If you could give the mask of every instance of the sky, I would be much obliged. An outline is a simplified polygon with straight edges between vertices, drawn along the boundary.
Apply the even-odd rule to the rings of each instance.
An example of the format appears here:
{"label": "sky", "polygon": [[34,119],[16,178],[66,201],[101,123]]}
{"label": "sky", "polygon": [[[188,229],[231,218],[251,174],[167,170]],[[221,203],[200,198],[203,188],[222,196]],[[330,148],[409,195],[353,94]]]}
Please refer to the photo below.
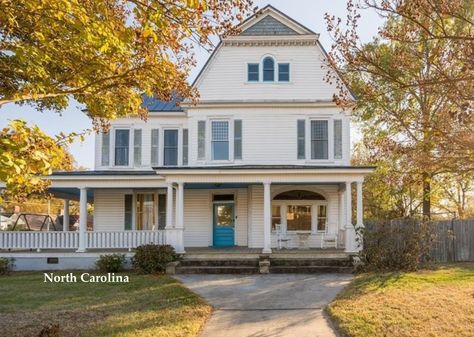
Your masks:
{"label": "sky", "polygon": [[[5,127],[11,119],[23,119],[32,124],[37,124],[42,130],[51,135],[55,135],[62,131],[66,133],[73,132],[80,132],[91,127],[91,122],[81,110],[81,106],[73,102],[67,109],[60,114],[51,111],[40,112],[29,106],[21,106],[10,104],[0,107],[0,128]],[[346,14],[346,0],[254,0],[255,4],[260,8],[270,4],[310,29],[320,34],[320,41],[326,50],[330,50],[331,42],[330,37],[326,30],[324,17],[325,13],[345,18]],[[94,135],[89,135],[83,143],[78,141],[70,146],[70,150],[78,165],[92,170],[94,166]],[[378,28],[382,23],[382,19],[373,11],[363,11],[359,27],[359,35],[362,41],[369,41],[377,32]],[[197,49],[197,66],[190,74],[189,81],[192,82],[209,56],[208,51]]]}

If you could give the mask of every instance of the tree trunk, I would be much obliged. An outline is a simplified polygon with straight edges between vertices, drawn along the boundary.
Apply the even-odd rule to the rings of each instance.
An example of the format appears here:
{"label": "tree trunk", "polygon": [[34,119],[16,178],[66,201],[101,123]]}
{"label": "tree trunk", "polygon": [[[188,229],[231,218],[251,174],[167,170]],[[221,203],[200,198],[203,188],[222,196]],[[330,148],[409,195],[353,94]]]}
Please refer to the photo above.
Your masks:
{"label": "tree trunk", "polygon": [[431,180],[430,176],[427,172],[423,172],[422,176],[423,180],[423,198],[422,200],[423,202],[422,206],[423,210],[423,220],[430,220],[431,216],[431,184],[430,180]]}

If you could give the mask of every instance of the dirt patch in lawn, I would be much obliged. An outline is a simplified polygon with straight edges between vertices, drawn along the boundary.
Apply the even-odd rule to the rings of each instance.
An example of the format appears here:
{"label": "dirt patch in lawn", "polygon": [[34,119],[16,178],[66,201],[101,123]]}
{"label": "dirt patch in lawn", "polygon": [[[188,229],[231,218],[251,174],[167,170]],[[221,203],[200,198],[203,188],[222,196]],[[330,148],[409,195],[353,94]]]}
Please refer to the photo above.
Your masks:
{"label": "dirt patch in lawn", "polygon": [[437,269],[412,273],[369,274],[358,276],[336,299],[328,308],[328,312],[344,336],[357,337],[374,336],[397,337],[474,337],[474,263],[443,266]]}

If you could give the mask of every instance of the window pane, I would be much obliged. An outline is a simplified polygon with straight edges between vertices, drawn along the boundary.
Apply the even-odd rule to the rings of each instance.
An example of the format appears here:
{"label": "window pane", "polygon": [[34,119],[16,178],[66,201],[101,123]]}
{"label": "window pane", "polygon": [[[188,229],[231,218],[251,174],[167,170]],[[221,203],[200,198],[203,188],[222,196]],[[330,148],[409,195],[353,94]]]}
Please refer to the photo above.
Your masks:
{"label": "window pane", "polygon": [[289,205],[287,209],[287,227],[288,231],[299,231],[297,230],[306,231],[311,231],[311,205],[305,206],[297,206]]}
{"label": "window pane", "polygon": [[164,166],[176,166],[178,161],[178,130],[164,130]]}
{"label": "window pane", "polygon": [[183,165],[188,165],[188,129],[183,129]]}
{"label": "window pane", "polygon": [[136,207],[136,230],[154,230],[156,225],[155,195],[148,193],[146,194],[137,194]]}
{"label": "window pane", "polygon": [[102,136],[102,146],[101,165],[103,166],[107,166],[109,165],[110,151],[110,137],[109,133],[103,133]]}
{"label": "window pane", "polygon": [[166,225],[166,194],[160,194],[158,198],[158,221],[159,229],[165,229]]}
{"label": "window pane", "polygon": [[127,230],[131,230],[132,228],[132,217],[133,211],[132,209],[133,201],[131,193],[130,195],[125,195],[124,204],[124,229]]}
{"label": "window pane", "polygon": [[201,160],[205,159],[205,123],[207,122],[203,121],[198,121],[198,160]]}
{"label": "window pane", "polygon": [[326,230],[327,216],[327,206],[325,205],[319,205],[318,207],[318,211],[317,230],[320,231],[324,231]]}
{"label": "window pane", "polygon": [[159,129],[152,129],[151,132],[151,165],[155,166],[159,165]]}
{"label": "window pane", "polygon": [[228,121],[213,121],[212,124],[211,134],[212,140],[212,160],[229,160],[229,143],[228,139],[229,134],[228,129]]}
{"label": "window pane", "polygon": [[[276,225],[281,225],[281,213],[280,206],[272,206],[272,230],[275,231],[276,229]],[[280,229],[281,231],[281,226]]]}
{"label": "window pane", "polygon": [[274,62],[272,58],[268,57],[264,59],[263,64],[263,80],[266,81],[274,81]]}
{"label": "window pane", "polygon": [[289,64],[287,63],[279,63],[278,66],[279,81],[284,82],[290,81],[289,80]]}
{"label": "window pane", "polygon": [[136,166],[140,166],[141,164],[141,154],[142,148],[141,144],[142,140],[142,130],[140,129],[135,129],[134,132],[134,165]]}
{"label": "window pane", "polygon": [[342,159],[342,120],[334,120],[334,158],[337,159]]}
{"label": "window pane", "polygon": [[234,123],[234,159],[242,159],[242,120],[235,120]]}
{"label": "window pane", "polygon": [[120,166],[129,166],[129,143],[130,139],[129,130],[116,130],[115,137],[115,165]]}
{"label": "window pane", "polygon": [[228,160],[229,158],[229,142],[213,142],[212,144],[212,148],[213,160]]}
{"label": "window pane", "polygon": [[305,159],[305,120],[298,120],[297,123],[297,159]]}
{"label": "window pane", "polygon": [[257,64],[248,64],[248,81],[259,81],[259,65]]}
{"label": "window pane", "polygon": [[311,159],[328,159],[328,120],[318,120],[316,121],[311,121]]}

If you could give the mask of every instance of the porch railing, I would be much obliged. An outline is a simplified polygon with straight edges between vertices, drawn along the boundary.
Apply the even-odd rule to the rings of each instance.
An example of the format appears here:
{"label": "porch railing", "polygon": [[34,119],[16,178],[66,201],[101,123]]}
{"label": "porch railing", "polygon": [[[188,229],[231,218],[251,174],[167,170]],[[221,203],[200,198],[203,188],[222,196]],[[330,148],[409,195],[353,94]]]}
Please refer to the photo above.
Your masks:
{"label": "porch railing", "polygon": [[[23,231],[0,231],[0,249],[79,249],[79,232],[63,232],[57,231],[45,232]],[[166,235],[165,230],[160,230],[156,231],[110,231],[104,232],[92,231],[86,232],[86,249],[128,249],[135,248],[141,245],[153,243],[158,244],[166,244],[164,243],[174,244],[170,240],[166,240]]]}
{"label": "porch railing", "polygon": [[77,249],[79,245],[79,232],[58,232],[54,231],[50,232],[20,231],[0,231],[0,249]]}

